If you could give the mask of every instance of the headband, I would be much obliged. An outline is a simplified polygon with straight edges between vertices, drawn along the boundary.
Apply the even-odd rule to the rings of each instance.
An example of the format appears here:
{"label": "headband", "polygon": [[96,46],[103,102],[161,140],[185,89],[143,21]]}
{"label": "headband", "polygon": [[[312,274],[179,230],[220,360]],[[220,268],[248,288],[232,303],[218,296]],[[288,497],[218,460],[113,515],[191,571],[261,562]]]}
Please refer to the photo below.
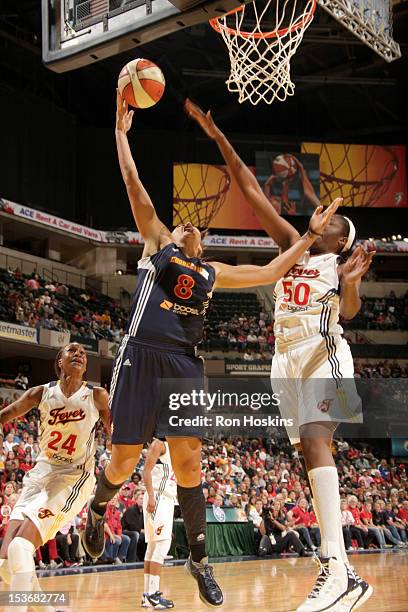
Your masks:
{"label": "headband", "polygon": [[356,236],[356,230],[354,225],[352,221],[348,218],[344,216],[343,218],[346,219],[349,225],[349,232],[347,240],[341,252],[345,252],[350,250],[351,246],[352,246]]}

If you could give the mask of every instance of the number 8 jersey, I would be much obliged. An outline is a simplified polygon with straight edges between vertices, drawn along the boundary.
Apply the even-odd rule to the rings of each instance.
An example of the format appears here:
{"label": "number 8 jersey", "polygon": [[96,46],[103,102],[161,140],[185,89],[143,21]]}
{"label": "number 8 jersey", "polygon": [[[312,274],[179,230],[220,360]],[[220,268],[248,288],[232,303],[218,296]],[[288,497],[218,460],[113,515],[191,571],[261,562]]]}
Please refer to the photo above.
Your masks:
{"label": "number 8 jersey", "polygon": [[99,418],[99,412],[94,403],[93,394],[93,386],[84,382],[78,390],[68,398],[63,395],[59,381],[44,385],[42,398],[39,405],[40,417],[40,446],[41,452],[36,462],[45,461],[54,465],[79,467],[85,470],[93,469],[94,453],[95,426]]}
{"label": "number 8 jersey", "polygon": [[138,264],[138,275],[136,291],[133,297],[132,306],[126,333],[143,344],[174,346],[188,348],[195,347],[202,339],[204,317],[209,304],[215,279],[215,271],[213,267],[199,258],[187,256],[172,242],[150,257],[142,258]]}
{"label": "number 8 jersey", "polygon": [[286,275],[277,282],[274,293],[275,305],[275,318],[274,331],[277,349],[281,350],[308,338],[317,335],[321,336],[342,334],[343,330],[339,323],[339,295],[338,254],[325,254],[313,256],[306,253]]}

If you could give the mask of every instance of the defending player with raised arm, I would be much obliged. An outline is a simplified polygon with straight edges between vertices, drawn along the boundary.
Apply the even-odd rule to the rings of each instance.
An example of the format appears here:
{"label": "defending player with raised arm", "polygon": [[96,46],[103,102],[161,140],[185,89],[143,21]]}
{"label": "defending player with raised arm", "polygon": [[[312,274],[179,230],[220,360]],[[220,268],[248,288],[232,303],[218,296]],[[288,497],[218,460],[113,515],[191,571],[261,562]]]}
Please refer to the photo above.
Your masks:
{"label": "defending player with raised arm", "polygon": [[133,111],[129,111],[126,103],[117,92],[116,139],[120,167],[136,224],[145,241],[143,256],[139,262],[137,283],[125,336],[118,351],[113,368],[110,397],[112,420],[112,459],[100,477],[94,499],[90,506],[83,544],[88,553],[94,557],[101,556],[104,547],[103,518],[107,503],[133,471],[144,443],[150,442],[154,434],[167,437],[173,467],[177,480],[177,494],[186,529],[191,555],[187,562],[188,572],[197,582],[201,599],[209,605],[222,605],[223,597],[206,555],[206,515],[200,475],[201,455],[201,439],[190,435],[181,427],[177,430],[178,436],[157,430],[166,406],[158,391],[161,379],[174,380],[175,391],[191,391],[192,380],[203,385],[203,363],[195,350],[202,339],[205,314],[215,287],[236,288],[269,284],[283,275],[322,233],[336,210],[338,202],[334,202],[327,210],[317,209],[310,221],[308,233],[296,240],[286,252],[265,266],[232,266],[216,262],[208,263],[202,259],[203,248],[200,230],[189,223],[180,225],[171,233],[159,219],[152,202],[141,181],[129,147],[127,133],[132,125]]}
{"label": "defending player with raised arm", "polygon": [[[331,450],[333,434],[339,422],[362,422],[361,405],[355,388],[353,359],[339,322],[340,315],[346,319],[355,317],[361,306],[359,291],[361,280],[369,268],[374,254],[359,246],[352,251],[356,236],[356,230],[351,220],[340,215],[334,215],[322,234],[303,257],[278,281],[275,290],[275,326],[276,348],[271,371],[272,387],[284,391],[280,407],[282,417],[292,418],[297,427],[288,431],[291,441],[302,454],[313,497],[313,504],[321,532],[321,557],[319,578],[306,600],[298,607],[298,612],[312,612],[341,610],[345,612],[358,608],[371,596],[374,589],[357,575],[348,562],[342,535],[338,476]],[[282,250],[287,252],[299,238],[298,232],[285,220],[279,216],[262,191],[255,177],[242,161],[226,138],[214,123],[210,113],[205,114],[189,100],[185,104],[186,111],[217,144],[231,172],[266,231],[273,237]]]}
{"label": "defending player with raised arm", "polygon": [[[83,379],[87,364],[87,356],[84,347],[77,343],[70,343],[58,352],[55,362],[55,369],[59,380],[28,389],[21,397],[0,412],[1,425],[24,415],[37,405],[40,413],[40,452],[35,467],[27,473],[23,480],[22,492],[12,512],[0,553],[0,574],[10,586],[11,591],[41,591],[36,577],[33,557],[35,550],[55,536],[59,529],[77,515],[91,496],[95,484],[94,471],[94,444],[96,424],[100,417],[109,433],[109,418],[108,395],[106,390],[86,383]],[[49,606],[40,608],[50,611],[55,609]],[[23,606],[17,609],[23,612],[28,608]]]}
{"label": "defending player with raised arm", "polygon": [[142,599],[142,607],[152,607],[156,609],[169,609],[174,607],[173,602],[163,597],[160,591],[160,580],[162,567],[171,545],[173,525],[174,507],[177,497],[177,482],[172,468],[168,443],[155,438],[149,446],[143,470],[143,482],[146,488],[143,501],[143,511],[145,538],[147,545],[144,562],[144,591]]}
{"label": "defending player with raised arm", "polygon": [[[185,103],[185,109],[187,114],[198,123],[205,133],[217,144],[229,170],[256,214],[262,226],[278,245],[283,253],[299,240],[300,234],[291,224],[279,215],[262,190],[255,176],[240,158],[226,137],[216,125],[209,110],[206,114],[188,98]],[[359,290],[361,279],[370,267],[374,252],[368,252],[360,245],[347,260],[347,265],[338,265],[337,270],[340,283],[340,315],[346,319],[351,319],[359,312],[361,305]],[[309,249],[310,256],[328,253],[338,254],[343,253],[349,254],[355,240],[355,229],[350,220],[343,216],[337,214],[332,216],[324,231]],[[353,241],[348,240],[352,235]]]}

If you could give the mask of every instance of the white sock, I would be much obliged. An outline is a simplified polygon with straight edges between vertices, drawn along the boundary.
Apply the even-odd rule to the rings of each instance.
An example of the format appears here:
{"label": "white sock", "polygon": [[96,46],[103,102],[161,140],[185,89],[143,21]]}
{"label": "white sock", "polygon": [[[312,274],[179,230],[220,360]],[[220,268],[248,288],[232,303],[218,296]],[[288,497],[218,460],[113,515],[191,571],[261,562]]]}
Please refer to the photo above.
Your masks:
{"label": "white sock", "polygon": [[159,591],[160,580],[160,576],[152,575],[150,575],[148,591],[148,594],[153,594]]}
{"label": "white sock", "polygon": [[[35,566],[34,560],[35,546],[27,539],[17,536],[11,542],[8,548],[8,563],[11,576],[10,591],[32,591],[36,583]],[[14,606],[7,609],[11,612],[27,612],[27,606]]]}
{"label": "white sock", "polygon": [[8,564],[8,559],[0,559],[0,576],[4,582],[8,585],[10,584],[11,578],[10,572]]}
{"label": "white sock", "polygon": [[151,575],[147,573],[144,573],[144,593],[148,593],[150,578]]}
{"label": "white sock", "polygon": [[322,557],[335,557],[339,560],[343,560],[346,555],[344,548],[344,542],[341,527],[341,517],[340,506],[339,483],[337,469],[333,466],[326,466],[315,468],[309,471],[309,478],[313,493],[313,500],[319,522],[321,534],[321,551]]}

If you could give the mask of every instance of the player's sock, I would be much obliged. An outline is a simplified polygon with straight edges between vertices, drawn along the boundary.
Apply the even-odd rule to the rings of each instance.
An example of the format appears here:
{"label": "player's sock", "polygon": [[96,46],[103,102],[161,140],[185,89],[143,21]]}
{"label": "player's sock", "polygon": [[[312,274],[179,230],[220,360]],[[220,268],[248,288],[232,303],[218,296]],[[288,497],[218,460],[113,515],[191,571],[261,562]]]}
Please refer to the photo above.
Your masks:
{"label": "player's sock", "polygon": [[148,589],[146,592],[149,594],[155,594],[158,590],[159,592],[160,580],[160,576],[152,575],[153,574],[149,575],[149,582]]}
{"label": "player's sock", "polygon": [[119,491],[123,484],[123,482],[119,484],[114,484],[109,481],[106,476],[104,469],[100,474],[94,498],[91,504],[91,508],[97,518],[101,518],[105,513],[107,504],[115,495]]}
{"label": "player's sock", "polygon": [[148,593],[150,577],[151,575],[147,573],[145,573],[144,576],[144,593]]}
{"label": "player's sock", "polygon": [[[24,538],[17,536],[10,543],[8,549],[8,555],[9,567],[11,574],[10,591],[32,591],[35,584],[35,566],[34,559],[35,547],[33,543]],[[13,606],[13,612],[26,612],[28,606]]]}
{"label": "player's sock", "polygon": [[201,484],[195,487],[187,488],[177,485],[177,495],[181,511],[183,518],[192,559],[194,562],[199,563],[206,557],[206,519],[205,500]]}
{"label": "player's sock", "polygon": [[10,584],[11,577],[8,563],[8,559],[0,559],[0,576],[4,582],[8,585]]}
{"label": "player's sock", "polygon": [[315,468],[309,471],[310,482],[313,492],[313,498],[319,520],[321,535],[321,555],[325,558],[334,557],[338,560],[343,560],[342,548],[344,548],[344,542],[342,532],[340,541],[341,523],[339,484],[337,469],[333,466],[326,466]]}

